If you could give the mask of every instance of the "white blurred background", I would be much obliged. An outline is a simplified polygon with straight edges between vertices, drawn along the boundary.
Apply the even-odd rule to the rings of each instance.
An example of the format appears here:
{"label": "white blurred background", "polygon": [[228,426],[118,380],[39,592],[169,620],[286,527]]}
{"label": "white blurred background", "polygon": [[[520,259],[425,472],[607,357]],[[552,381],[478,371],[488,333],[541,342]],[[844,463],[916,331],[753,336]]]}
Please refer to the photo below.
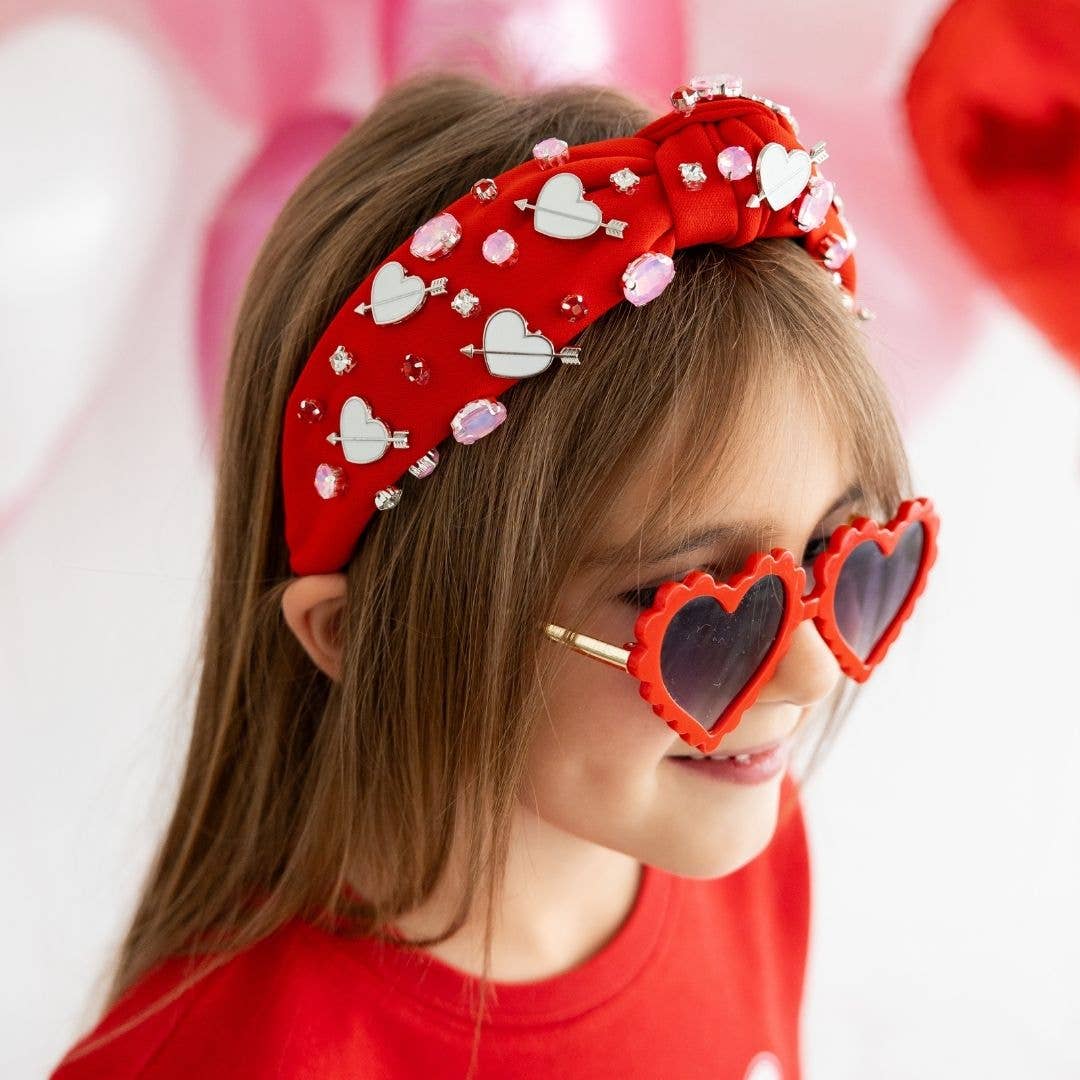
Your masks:
{"label": "white blurred background", "polygon": [[[378,23],[376,5],[335,2],[262,7],[264,17],[347,25],[350,36],[325,33],[284,101],[265,74],[266,55],[206,58],[178,3],[5,3],[0,4],[0,357],[6,399],[0,433],[0,816],[3,850],[0,1076],[41,1077],[95,1017],[105,964],[118,941],[173,794],[184,751],[212,507],[214,344],[266,206],[284,198],[283,177],[319,142],[306,142],[277,174],[258,174],[260,155],[292,114],[359,117],[418,38],[424,3],[399,6],[396,24]],[[643,94],[714,68],[741,72],[749,89],[792,104],[809,142],[829,138],[830,166],[859,239],[860,299],[879,314],[868,326],[905,430],[919,494],[932,496],[941,514],[940,556],[918,614],[865,688],[843,735],[806,793],[815,892],[804,1031],[807,1080],[1080,1077],[1080,787],[1079,631],[1080,579],[1080,370],[1008,302],[951,235],[920,180],[895,97],[942,5],[918,1],[875,12],[849,1],[821,11],[791,2],[740,11],[695,0],[679,22],[670,3],[658,16],[679,38],[639,83]],[[628,85],[642,73],[631,61],[637,27],[606,35],[620,9],[581,5],[551,66]],[[216,41],[242,51],[252,34],[241,3],[217,8]],[[492,5],[505,24],[568,17],[561,5]]]}

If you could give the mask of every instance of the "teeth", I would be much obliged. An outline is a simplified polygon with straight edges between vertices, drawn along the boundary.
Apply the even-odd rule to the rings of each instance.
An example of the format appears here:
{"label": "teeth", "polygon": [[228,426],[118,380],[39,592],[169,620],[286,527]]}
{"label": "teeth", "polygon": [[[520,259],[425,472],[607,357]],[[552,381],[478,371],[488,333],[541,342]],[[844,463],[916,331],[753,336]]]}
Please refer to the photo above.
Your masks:
{"label": "teeth", "polygon": [[748,764],[751,760],[751,754],[737,754],[733,756],[735,761],[741,764]]}

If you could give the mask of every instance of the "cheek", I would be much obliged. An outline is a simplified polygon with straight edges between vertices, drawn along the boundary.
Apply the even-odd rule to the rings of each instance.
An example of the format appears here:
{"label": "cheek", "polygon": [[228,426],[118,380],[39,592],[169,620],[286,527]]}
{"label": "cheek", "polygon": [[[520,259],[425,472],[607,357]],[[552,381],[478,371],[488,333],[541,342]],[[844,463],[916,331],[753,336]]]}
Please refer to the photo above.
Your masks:
{"label": "cheek", "polygon": [[675,735],[640,696],[637,681],[620,670],[576,654],[566,658],[557,676],[543,688],[547,709],[536,718],[527,769],[524,800],[548,820],[566,830],[602,842],[610,841],[613,832],[625,830],[645,815],[655,801],[658,781],[657,770]]}

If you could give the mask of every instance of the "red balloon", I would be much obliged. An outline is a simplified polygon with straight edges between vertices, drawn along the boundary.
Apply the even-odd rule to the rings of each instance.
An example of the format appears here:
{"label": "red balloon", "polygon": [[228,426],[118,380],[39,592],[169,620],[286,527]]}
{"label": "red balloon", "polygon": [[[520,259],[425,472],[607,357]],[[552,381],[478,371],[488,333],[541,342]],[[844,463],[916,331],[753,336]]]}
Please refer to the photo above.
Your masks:
{"label": "red balloon", "polygon": [[1080,309],[1075,296],[1080,264],[1080,7],[1075,0],[959,0],[946,11],[912,70],[905,97],[907,118],[923,170],[948,222],[988,276],[1020,311],[1040,328],[1080,371]]}
{"label": "red balloon", "polygon": [[197,317],[197,373],[201,400],[208,422],[216,428],[231,328],[244,285],[262,243],[279,211],[305,175],[335,145],[355,122],[354,118],[335,112],[323,112],[294,118],[273,130],[255,156],[227,192],[213,216],[204,240]]}

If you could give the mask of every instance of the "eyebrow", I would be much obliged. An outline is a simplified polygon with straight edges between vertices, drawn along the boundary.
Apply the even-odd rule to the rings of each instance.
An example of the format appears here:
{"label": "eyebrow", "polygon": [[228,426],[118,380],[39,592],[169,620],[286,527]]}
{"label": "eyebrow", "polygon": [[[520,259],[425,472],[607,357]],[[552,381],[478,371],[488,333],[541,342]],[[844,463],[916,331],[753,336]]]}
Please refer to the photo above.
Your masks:
{"label": "eyebrow", "polygon": [[[674,547],[663,551],[641,552],[640,557],[642,562],[649,565],[665,562],[677,556],[719,544],[755,546],[760,543],[767,543],[778,535],[781,529],[772,521],[763,521],[758,523],[748,522],[719,523],[702,529],[688,535]],[[840,508],[861,499],[865,495],[861,483],[853,482],[822,515],[823,520]],[[613,550],[600,555],[595,561],[599,563],[611,563],[617,561],[619,553]]]}

